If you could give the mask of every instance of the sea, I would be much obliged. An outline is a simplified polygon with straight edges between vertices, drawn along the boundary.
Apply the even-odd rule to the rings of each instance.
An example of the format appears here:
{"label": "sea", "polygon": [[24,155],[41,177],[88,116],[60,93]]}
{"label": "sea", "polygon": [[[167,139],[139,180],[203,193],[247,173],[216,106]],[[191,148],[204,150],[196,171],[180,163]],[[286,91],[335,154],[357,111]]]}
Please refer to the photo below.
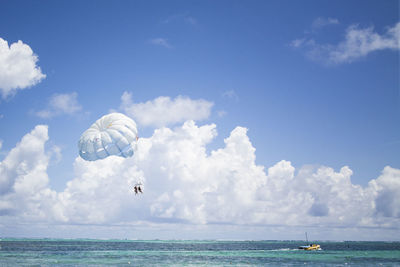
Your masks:
{"label": "sea", "polygon": [[94,240],[80,239],[76,240],[42,239],[1,239],[0,244],[0,266],[400,266],[400,242],[318,242],[323,250],[315,251],[304,251],[296,248],[306,243],[298,241],[257,241],[177,240]]}

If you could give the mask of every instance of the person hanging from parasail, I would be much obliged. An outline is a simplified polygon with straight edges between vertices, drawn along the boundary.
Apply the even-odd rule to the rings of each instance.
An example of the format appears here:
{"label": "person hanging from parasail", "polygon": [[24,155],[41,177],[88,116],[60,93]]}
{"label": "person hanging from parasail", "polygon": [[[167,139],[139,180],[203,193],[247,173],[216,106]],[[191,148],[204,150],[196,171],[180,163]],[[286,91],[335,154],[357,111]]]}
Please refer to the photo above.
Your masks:
{"label": "person hanging from parasail", "polygon": [[141,183],[137,183],[136,185],[135,183],[134,190],[136,196],[139,192],[140,193],[142,194],[143,192],[141,186],[142,184]]}

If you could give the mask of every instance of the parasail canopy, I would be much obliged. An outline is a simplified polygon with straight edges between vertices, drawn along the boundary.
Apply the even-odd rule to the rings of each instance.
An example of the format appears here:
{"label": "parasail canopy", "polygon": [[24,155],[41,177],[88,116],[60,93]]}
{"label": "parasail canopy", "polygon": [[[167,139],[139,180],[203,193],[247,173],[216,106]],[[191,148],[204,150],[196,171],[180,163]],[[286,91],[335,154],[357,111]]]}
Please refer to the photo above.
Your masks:
{"label": "parasail canopy", "polygon": [[80,156],[85,160],[92,161],[105,158],[112,155],[120,156],[126,158],[132,156],[136,147],[138,137],[138,133],[136,123],[131,119],[125,115],[120,113],[110,113],[110,114],[103,116],[90,126],[81,136],[78,144]]}

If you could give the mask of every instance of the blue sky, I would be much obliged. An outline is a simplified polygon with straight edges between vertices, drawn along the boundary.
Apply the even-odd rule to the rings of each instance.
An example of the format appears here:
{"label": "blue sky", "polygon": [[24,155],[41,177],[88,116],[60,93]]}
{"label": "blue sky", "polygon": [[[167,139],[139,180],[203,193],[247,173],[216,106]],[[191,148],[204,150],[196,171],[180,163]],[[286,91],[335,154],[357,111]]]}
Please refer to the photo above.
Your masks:
{"label": "blue sky", "polygon": [[[0,15],[0,38],[8,43],[7,48],[20,40],[33,51],[26,61],[35,64],[26,84],[13,85],[24,79],[23,72],[11,75],[12,63],[0,69],[0,85],[2,96],[0,103],[0,160],[4,162],[20,141],[38,125],[48,125],[48,139],[45,144],[47,187],[56,192],[65,192],[69,180],[79,180],[77,142],[80,136],[95,120],[111,111],[123,112],[139,122],[146,115],[135,112],[137,105],[146,103],[154,108],[159,97],[168,97],[170,108],[164,112],[185,113],[159,124],[138,123],[140,136],[155,142],[155,131],[163,125],[176,132],[188,120],[194,120],[197,127],[215,124],[217,134],[203,145],[209,155],[224,147],[227,139],[238,126],[246,128],[245,136],[239,131],[244,143],[256,149],[254,165],[263,166],[266,177],[271,177],[267,170],[283,160],[289,169],[294,168],[295,180],[307,169],[331,168],[338,174],[345,165],[351,170],[351,184],[369,190],[371,180],[381,177],[385,167],[389,166],[394,173],[388,190],[377,188],[390,193],[389,201],[393,210],[383,210],[379,223],[371,223],[372,227],[380,227],[386,223],[395,228],[399,227],[400,202],[397,189],[399,182],[398,170],[400,166],[399,50],[399,7],[397,1],[42,1],[2,1]],[[149,200],[143,208],[151,211],[147,217],[130,219],[130,222],[145,221],[156,223],[158,218],[195,221],[182,213],[165,215]],[[203,113],[172,109],[178,102],[182,105],[198,105],[207,110]],[[240,216],[228,216],[220,221],[241,225]],[[220,219],[212,217],[210,211],[204,216],[203,226]],[[6,218],[10,222],[25,220],[16,213]],[[23,230],[11,231],[4,223],[5,234],[19,235]],[[280,225],[267,219],[259,221],[253,224]],[[366,226],[350,220],[346,228]],[[311,220],[296,224],[296,227],[308,227]],[[142,173],[149,182],[150,176],[143,166]],[[169,192],[154,191],[155,198]],[[374,238],[391,237],[378,232]],[[218,235],[210,229],[205,231],[212,237]],[[124,94],[129,100],[124,107],[122,98]],[[65,224],[75,221],[72,214]],[[316,204],[323,197],[313,196]],[[251,234],[243,234],[239,238],[250,238]],[[117,216],[112,222],[125,221]],[[178,190],[185,193],[186,185]]]}

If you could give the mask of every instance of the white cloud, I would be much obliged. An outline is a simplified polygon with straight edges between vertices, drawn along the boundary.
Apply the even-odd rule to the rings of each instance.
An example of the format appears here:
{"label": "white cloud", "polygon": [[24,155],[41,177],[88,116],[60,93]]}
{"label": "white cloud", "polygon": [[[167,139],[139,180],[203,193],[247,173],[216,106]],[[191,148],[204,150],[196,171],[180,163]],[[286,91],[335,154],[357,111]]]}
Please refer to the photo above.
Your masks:
{"label": "white cloud", "polygon": [[51,191],[48,187],[48,179],[47,170],[49,158],[45,151],[45,144],[48,139],[48,131],[47,126],[40,125],[22,138],[21,142],[16,145],[8,154],[0,164],[0,216],[8,216],[15,217],[17,221],[20,219],[24,221],[44,221],[48,222],[52,217],[52,200],[56,193]]}
{"label": "white cloud", "polygon": [[222,118],[223,117],[227,115],[227,112],[224,110],[219,110],[217,113],[218,117]]}
{"label": "white cloud", "polygon": [[302,46],[306,40],[305,38],[300,38],[302,39],[297,39],[293,40],[290,44],[291,47],[297,48]]}
{"label": "white cloud", "polygon": [[154,38],[148,41],[150,42],[150,43],[154,45],[162,46],[166,48],[172,48],[172,47],[168,41],[167,39],[163,38]]}
{"label": "white cloud", "polygon": [[375,204],[376,210],[375,210],[378,215],[381,215],[386,218],[395,218],[400,219],[400,170],[392,168],[388,166],[384,168],[384,169],[381,175],[378,179],[370,181],[370,186],[373,190],[376,195],[376,199]]}
{"label": "white cloud", "polygon": [[359,58],[366,56],[370,53],[375,51],[388,49],[395,50],[400,50],[400,22],[391,28],[388,28],[385,34],[380,35],[374,31],[373,27],[361,29],[355,25],[349,27],[346,32],[345,40],[340,43],[335,47],[328,49],[329,60],[334,63],[338,63],[351,62]]}
{"label": "white cloud", "polygon": [[76,113],[82,110],[82,108],[78,102],[77,99],[77,94],[78,93],[75,92],[68,94],[55,94],[50,97],[48,104],[46,109],[36,112],[36,115],[42,118],[49,118],[60,115],[65,114],[71,115]]}
{"label": "white cloud", "polygon": [[179,96],[174,99],[162,96],[150,101],[143,103],[133,103],[132,98],[132,94],[125,91],[121,97],[122,103],[120,108],[127,114],[136,120],[140,124],[144,126],[155,126],[159,127],[183,122],[187,120],[202,120],[207,119],[210,115],[213,103],[202,99],[194,100],[184,96]]}
{"label": "white cloud", "polygon": [[223,91],[222,97],[235,100],[238,101],[239,99],[239,97],[234,90],[228,90],[224,92]]}
{"label": "white cloud", "polygon": [[320,61],[330,64],[350,63],[356,60],[364,57],[373,52],[381,50],[400,50],[400,22],[394,26],[388,28],[384,34],[379,34],[375,32],[373,27],[361,28],[357,25],[353,25],[347,28],[345,36],[345,39],[336,45],[326,44],[320,44],[311,38],[302,38],[293,40],[290,45],[295,48],[303,48],[306,50],[306,54],[313,60]]}
{"label": "white cloud", "polygon": [[21,41],[13,43],[9,46],[7,41],[1,38],[0,39],[0,92],[3,98],[3,99],[14,95],[19,90],[25,89],[38,83],[47,76],[42,73],[40,68],[36,64],[39,58],[33,52],[29,45],[25,44]]}
{"label": "white cloud", "polygon": [[192,16],[186,13],[182,13],[184,14],[178,14],[172,15],[162,21],[163,24],[168,24],[174,22],[185,22],[186,24],[193,25],[193,26],[198,25],[198,23],[197,19]]}
{"label": "white cloud", "polygon": [[194,17],[190,16],[186,16],[184,19],[186,23],[193,25],[197,25],[198,23],[198,22]]}
{"label": "white cloud", "polygon": [[[64,191],[58,193],[49,189],[46,169],[49,163],[49,155],[43,148],[48,139],[46,126],[38,126],[30,133],[25,136],[0,164],[1,189],[0,198],[0,212],[3,228],[16,222],[33,224],[38,222],[50,225],[54,224],[103,225],[123,225],[147,228],[175,227],[181,229],[188,225],[235,225],[239,227],[246,225],[280,226],[287,230],[291,227],[314,226],[320,229],[367,229],[379,233],[400,228],[400,170],[386,166],[379,177],[363,187],[351,183],[352,170],[346,166],[337,171],[325,166],[304,166],[296,171],[291,162],[283,160],[268,168],[255,163],[255,150],[248,137],[246,128],[236,127],[224,141],[224,147],[208,153],[206,147],[218,135],[214,124],[198,126],[192,121],[188,121],[176,129],[165,128],[157,129],[151,137],[139,139],[138,149],[134,157],[126,159],[112,156],[100,161],[88,162],[78,157],[74,163],[74,178],[68,182]],[[135,196],[131,187],[140,179],[144,184],[144,194]]]}
{"label": "white cloud", "polygon": [[329,18],[319,17],[318,18],[314,20],[311,26],[313,30],[318,30],[326,26],[331,25],[339,24],[339,23],[338,19],[333,18]]}

